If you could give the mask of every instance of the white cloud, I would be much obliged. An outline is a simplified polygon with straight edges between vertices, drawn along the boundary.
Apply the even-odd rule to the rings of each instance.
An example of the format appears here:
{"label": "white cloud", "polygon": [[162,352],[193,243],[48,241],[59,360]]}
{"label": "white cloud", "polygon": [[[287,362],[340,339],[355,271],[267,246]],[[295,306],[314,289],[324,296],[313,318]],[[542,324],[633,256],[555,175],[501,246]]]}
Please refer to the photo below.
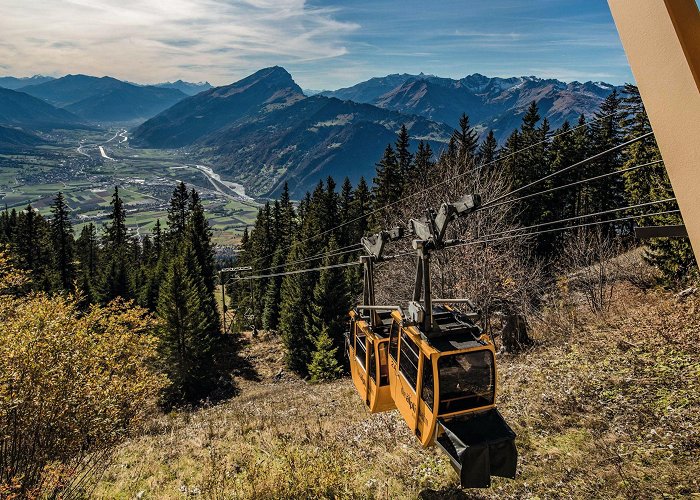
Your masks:
{"label": "white cloud", "polygon": [[0,0],[0,31],[3,41],[0,45],[0,57],[6,73],[15,75],[82,73],[97,75],[110,75],[138,82],[152,82],[180,78],[198,81],[207,78],[218,84],[230,82],[262,67],[274,64],[293,64],[337,57],[345,55],[344,36],[358,28],[355,24],[336,21],[332,9],[311,7],[303,0],[111,0]]}

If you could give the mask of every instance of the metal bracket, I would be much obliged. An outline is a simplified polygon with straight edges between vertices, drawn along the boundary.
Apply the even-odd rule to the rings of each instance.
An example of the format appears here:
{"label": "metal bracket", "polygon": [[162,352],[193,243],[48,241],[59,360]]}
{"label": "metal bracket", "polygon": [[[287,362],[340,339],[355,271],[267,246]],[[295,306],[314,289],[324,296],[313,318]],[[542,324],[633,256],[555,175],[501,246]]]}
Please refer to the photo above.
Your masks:
{"label": "metal bracket", "polygon": [[688,233],[685,225],[670,225],[666,226],[657,226],[635,227],[634,229],[636,238],[641,239],[658,238],[662,237],[677,238],[688,238]]}
{"label": "metal bracket", "polygon": [[381,231],[374,235],[362,238],[361,243],[368,255],[361,256],[360,260],[364,268],[363,306],[369,306],[370,323],[372,327],[379,325],[380,321],[377,310],[373,308],[375,304],[374,275],[374,263],[382,261],[382,256],[386,243],[390,241],[395,241],[404,237],[404,229],[398,227],[388,231]]}
{"label": "metal bracket", "polygon": [[361,243],[367,253],[377,261],[381,260],[381,259],[386,243],[390,241],[395,241],[404,237],[404,228],[397,227],[387,231],[382,231],[371,236],[361,238]]}
{"label": "metal bracket", "polygon": [[410,219],[409,226],[412,234],[416,235],[420,239],[428,242],[428,246],[436,248],[441,248],[443,243],[447,228],[450,222],[460,217],[468,214],[474,211],[481,206],[481,197],[477,194],[467,194],[455,202],[442,204],[437,212],[431,209],[427,209],[425,216],[419,219]]}

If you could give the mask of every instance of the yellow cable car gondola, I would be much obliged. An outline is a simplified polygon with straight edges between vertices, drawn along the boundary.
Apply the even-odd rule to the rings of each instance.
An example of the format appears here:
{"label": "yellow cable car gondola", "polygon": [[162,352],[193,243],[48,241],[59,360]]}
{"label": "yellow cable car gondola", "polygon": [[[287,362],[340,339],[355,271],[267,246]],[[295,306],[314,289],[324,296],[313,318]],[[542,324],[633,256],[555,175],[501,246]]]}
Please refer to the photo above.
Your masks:
{"label": "yellow cable car gondola", "polygon": [[380,324],[376,326],[371,326],[369,317],[360,315],[360,310],[356,309],[350,312],[351,321],[350,334],[348,341],[348,355],[353,383],[371,413],[381,412],[391,410],[396,408],[390,392],[388,366],[389,329],[392,319],[389,311],[378,313]]}
{"label": "yellow cable car gondola", "polygon": [[[417,237],[412,243],[418,258],[414,295],[406,315],[397,307],[385,307],[392,310],[389,336],[388,379],[391,398],[409,427],[423,446],[436,444],[446,452],[458,473],[462,487],[489,487],[491,475],[515,477],[517,452],[514,442],[515,435],[495,407],[497,377],[493,342],[474,321],[479,315],[470,301],[454,299],[432,299],[430,284],[430,253],[461,242],[444,240],[447,224],[456,218],[472,212],[480,204],[478,195],[467,195],[458,202],[443,204],[437,214],[430,210],[422,220],[410,220],[410,232]],[[472,310],[468,313],[462,313],[447,304],[466,303]],[[355,335],[364,330],[358,328],[357,314],[351,313]],[[365,266],[365,272],[371,282],[372,267]],[[382,326],[386,326],[389,318],[383,317]]]}
{"label": "yellow cable car gondola", "polygon": [[350,327],[346,340],[346,348],[352,379],[359,394],[371,413],[383,412],[396,408],[390,391],[388,365],[388,352],[390,327],[392,323],[391,308],[375,306],[374,293],[373,270],[374,262],[381,260],[385,242],[403,238],[403,231],[396,229],[390,232],[383,231],[371,237],[363,238],[362,243],[369,255],[361,257],[364,271],[363,304],[350,311]]}

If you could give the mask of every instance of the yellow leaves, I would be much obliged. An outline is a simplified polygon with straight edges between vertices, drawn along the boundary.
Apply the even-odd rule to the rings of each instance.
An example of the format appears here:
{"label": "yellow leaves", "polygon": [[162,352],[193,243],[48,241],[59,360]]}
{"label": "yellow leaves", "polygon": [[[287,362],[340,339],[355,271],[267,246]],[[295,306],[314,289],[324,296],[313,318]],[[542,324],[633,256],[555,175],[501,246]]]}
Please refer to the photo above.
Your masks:
{"label": "yellow leaves", "polygon": [[0,245],[0,295],[3,295],[17,291],[26,285],[28,281],[28,279],[25,273],[17,269],[12,265],[8,254],[3,250],[5,249]]}
{"label": "yellow leaves", "polygon": [[[104,307],[92,306],[87,312],[81,313],[74,298],[34,294],[18,298],[0,294],[0,427],[0,461],[13,466],[8,470],[0,471],[0,484],[7,483],[14,477],[25,477],[36,483],[47,466],[87,456],[97,450],[107,449],[126,437],[140,424],[154,413],[159,392],[167,383],[167,378],[152,368],[156,353],[157,339],[153,332],[157,322],[145,310],[125,301],[116,301]],[[0,290],[7,282],[3,280],[16,274],[4,266],[4,261],[0,252]],[[75,467],[59,468],[66,474],[76,474]],[[18,450],[15,457],[4,456],[10,452],[4,450]],[[12,278],[13,286],[21,281]],[[70,476],[60,481],[70,481]]]}

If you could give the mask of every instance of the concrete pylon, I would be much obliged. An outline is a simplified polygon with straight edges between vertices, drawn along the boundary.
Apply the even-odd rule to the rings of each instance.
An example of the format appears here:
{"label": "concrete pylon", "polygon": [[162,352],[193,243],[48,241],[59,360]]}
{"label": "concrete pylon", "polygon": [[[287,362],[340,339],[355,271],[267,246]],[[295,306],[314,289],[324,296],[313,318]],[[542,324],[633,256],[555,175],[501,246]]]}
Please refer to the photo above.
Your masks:
{"label": "concrete pylon", "polygon": [[695,0],[607,0],[643,100],[688,232],[696,257],[700,263],[700,13]]}

